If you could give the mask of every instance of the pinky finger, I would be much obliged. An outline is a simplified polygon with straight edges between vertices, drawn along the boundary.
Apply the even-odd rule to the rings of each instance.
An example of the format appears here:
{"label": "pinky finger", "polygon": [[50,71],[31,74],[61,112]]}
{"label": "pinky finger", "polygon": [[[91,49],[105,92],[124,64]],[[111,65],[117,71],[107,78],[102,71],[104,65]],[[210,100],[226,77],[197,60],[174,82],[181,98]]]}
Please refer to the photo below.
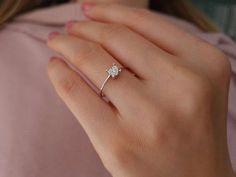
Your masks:
{"label": "pinky finger", "polygon": [[105,137],[104,136],[108,134],[114,127],[112,126],[116,125],[116,118],[115,109],[108,104],[95,93],[84,80],[61,59],[56,58],[52,58],[49,62],[48,67],[48,71],[49,77],[58,94],[67,106],[78,120],[82,126],[92,142],[93,144],[99,143],[96,141],[103,141]]}

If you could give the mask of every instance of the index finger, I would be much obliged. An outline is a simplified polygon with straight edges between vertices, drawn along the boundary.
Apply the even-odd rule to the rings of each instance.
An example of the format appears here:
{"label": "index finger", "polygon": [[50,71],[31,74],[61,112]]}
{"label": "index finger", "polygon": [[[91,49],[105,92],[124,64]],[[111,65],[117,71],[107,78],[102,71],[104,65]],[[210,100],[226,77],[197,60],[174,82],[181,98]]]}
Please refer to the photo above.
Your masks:
{"label": "index finger", "polygon": [[134,31],[140,34],[161,48],[167,51],[172,54],[176,55],[180,55],[186,50],[186,46],[190,46],[193,44],[193,40],[198,40],[198,38],[193,36],[168,20],[160,14],[151,11],[143,8],[130,7],[117,4],[103,4],[85,3],[81,5],[86,16],[94,20],[105,22],[115,23],[122,24],[130,28]]}

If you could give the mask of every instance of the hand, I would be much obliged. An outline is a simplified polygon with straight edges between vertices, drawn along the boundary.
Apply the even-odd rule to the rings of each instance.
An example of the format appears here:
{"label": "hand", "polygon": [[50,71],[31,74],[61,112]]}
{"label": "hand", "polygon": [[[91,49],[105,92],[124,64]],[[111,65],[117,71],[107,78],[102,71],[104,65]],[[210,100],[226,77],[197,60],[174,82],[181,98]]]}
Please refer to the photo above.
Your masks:
{"label": "hand", "polygon": [[48,43],[49,47],[66,57],[70,63],[84,73],[97,88],[100,88],[107,75],[105,70],[115,63],[120,66],[125,66],[129,69],[123,70],[117,79],[108,81],[103,91],[109,100],[109,104],[96,94],[86,82],[62,60],[54,59],[49,62],[48,69],[50,78],[57,92],[84,128],[101,159],[104,165],[114,177],[228,177],[233,175],[228,153],[226,139],[226,125],[228,92],[231,69],[229,62],[223,53],[214,47],[182,30],[164,19],[159,14],[143,9],[127,7],[115,4],[111,5],[100,4],[94,5],[85,4],[83,9],[91,21],[70,22],[67,26],[65,34],[51,35]]}

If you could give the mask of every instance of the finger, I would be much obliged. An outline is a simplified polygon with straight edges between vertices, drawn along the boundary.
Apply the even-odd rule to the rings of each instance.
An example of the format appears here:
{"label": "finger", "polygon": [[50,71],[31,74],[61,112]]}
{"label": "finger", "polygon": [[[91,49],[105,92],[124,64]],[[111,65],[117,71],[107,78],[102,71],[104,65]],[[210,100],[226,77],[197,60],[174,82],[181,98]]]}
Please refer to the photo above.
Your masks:
{"label": "finger", "polygon": [[180,55],[186,50],[186,46],[192,46],[192,42],[199,39],[195,37],[184,31],[169,21],[161,15],[150,11],[145,9],[132,7],[124,6],[117,4],[96,4],[84,3],[82,7],[86,16],[92,19],[104,22],[116,23],[125,25],[144,36],[144,37],[153,42],[160,47],[169,52],[176,55]]}
{"label": "finger", "polygon": [[[117,61],[111,56],[98,44],[86,40],[80,39],[74,36],[64,35],[61,34],[48,41],[48,45],[53,49],[66,57],[70,62],[87,76],[97,88],[100,88],[108,75],[106,69],[110,68],[114,62],[119,66],[121,66],[119,62]],[[131,112],[128,110],[132,109],[132,106],[137,104],[137,101],[139,101],[142,87],[143,87],[143,83],[131,73],[127,70],[123,69],[118,78],[114,80],[111,78],[108,80],[103,90],[103,92],[112,103],[119,111],[121,114],[126,115]]]}
{"label": "finger", "polygon": [[106,134],[114,129],[117,123],[117,119],[115,111],[112,107],[97,96],[97,95],[78,74],[69,67],[63,60],[54,58],[49,62],[48,67],[48,74],[51,81],[57,92],[62,99],[78,120],[90,138],[93,142],[102,140]]}
{"label": "finger", "polygon": [[128,67],[137,74],[140,78],[145,79],[151,78],[153,74],[152,70],[156,70],[158,68],[153,68],[153,60],[163,60],[171,55],[157,47],[152,43],[123,25],[119,25],[102,23],[93,21],[79,21],[81,22],[70,23],[67,26],[66,31],[71,34],[96,42],[100,44],[110,53],[116,58],[124,65]]}
{"label": "finger", "polygon": [[181,56],[181,60],[171,57],[171,59],[174,59],[183,64],[193,68],[194,70],[198,69],[197,70],[202,73],[209,77],[209,73],[215,72],[211,66],[213,62],[218,62],[215,57],[211,57],[206,60],[200,56],[202,52],[206,55],[210,55],[216,51],[213,47],[197,37],[185,31],[169,21],[163,16],[157,13],[152,12],[149,10],[139,8],[124,6],[117,4],[92,4],[92,6],[88,4],[91,8],[83,8],[87,16],[95,20],[111,23],[116,23],[125,25],[135,31],[142,35],[149,40],[161,48],[177,56]]}

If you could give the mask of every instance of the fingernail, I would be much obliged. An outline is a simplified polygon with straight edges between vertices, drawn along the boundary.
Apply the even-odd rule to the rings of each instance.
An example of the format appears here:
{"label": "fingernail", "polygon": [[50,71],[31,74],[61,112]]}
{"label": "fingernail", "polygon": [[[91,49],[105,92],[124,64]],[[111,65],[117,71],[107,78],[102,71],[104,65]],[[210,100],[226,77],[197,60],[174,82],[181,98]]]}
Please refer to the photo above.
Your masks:
{"label": "fingernail", "polygon": [[51,32],[50,34],[49,32],[48,39],[51,40],[55,37],[61,34],[58,32]]}
{"label": "fingernail", "polygon": [[68,21],[65,26],[67,30],[70,30],[72,27],[76,22],[75,20],[70,20],[72,21]]}
{"label": "fingernail", "polygon": [[81,9],[86,12],[92,9],[92,7],[96,6],[95,5],[95,3],[88,2],[84,2],[81,6]]}

